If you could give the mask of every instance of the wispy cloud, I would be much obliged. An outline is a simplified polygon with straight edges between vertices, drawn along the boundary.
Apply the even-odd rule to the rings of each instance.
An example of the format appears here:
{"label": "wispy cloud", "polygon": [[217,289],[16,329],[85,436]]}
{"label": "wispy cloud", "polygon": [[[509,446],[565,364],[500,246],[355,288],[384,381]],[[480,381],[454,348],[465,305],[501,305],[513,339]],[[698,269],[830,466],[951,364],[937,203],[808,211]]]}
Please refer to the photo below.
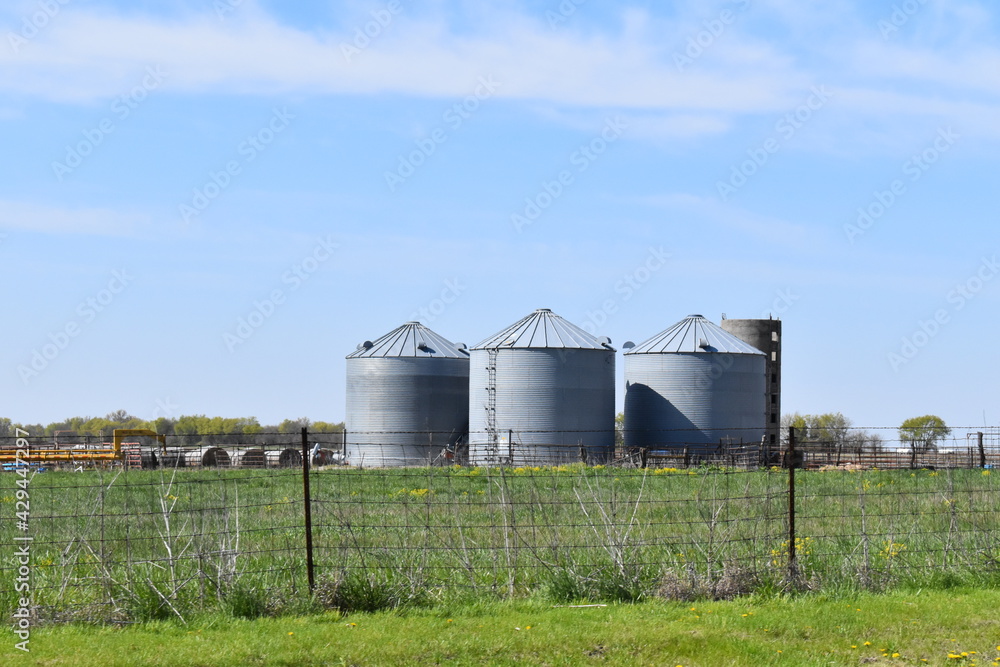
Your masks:
{"label": "wispy cloud", "polygon": [[[934,12],[914,17],[913,40],[880,40],[876,19],[860,17],[855,6],[842,0],[816,8],[782,0],[757,1],[689,67],[679,70],[673,58],[719,7],[690,6],[669,18],[626,7],[607,27],[570,23],[553,31],[540,11],[533,15],[507,8],[477,8],[458,18],[439,8],[403,11],[361,52],[345,58],[344,47],[353,43],[355,26],[342,20],[335,29],[301,29],[285,24],[249,2],[224,22],[212,11],[170,17],[114,13],[67,4],[47,28],[19,49],[0,48],[0,94],[86,105],[117,94],[145,67],[154,62],[170,75],[171,94],[398,94],[422,97],[463,97],[478,78],[489,74],[504,83],[495,97],[571,110],[614,108],[636,114],[637,135],[655,139],[723,133],[741,116],[781,114],[798,103],[804,90],[820,83],[845,92],[836,106],[856,121],[945,116],[998,136],[992,120],[1000,109],[1000,54],[990,35],[974,27],[985,20],[976,5],[950,14],[951,32],[972,40],[931,50],[918,30]],[[859,30],[823,31],[833,20]],[[795,39],[772,39],[776,31],[793,33]],[[937,93],[947,88],[947,102]]]}
{"label": "wispy cloud", "polygon": [[48,234],[71,234],[105,236],[130,236],[147,227],[151,221],[147,215],[103,208],[79,208],[75,209],[55,207],[36,203],[0,200],[0,230],[14,230]]}
{"label": "wispy cloud", "polygon": [[804,249],[818,241],[821,234],[814,226],[794,223],[778,218],[756,214],[736,206],[721,202],[714,198],[708,198],[686,193],[666,193],[637,198],[632,203],[664,209],[707,223],[730,232],[737,232],[766,243],[798,249]]}

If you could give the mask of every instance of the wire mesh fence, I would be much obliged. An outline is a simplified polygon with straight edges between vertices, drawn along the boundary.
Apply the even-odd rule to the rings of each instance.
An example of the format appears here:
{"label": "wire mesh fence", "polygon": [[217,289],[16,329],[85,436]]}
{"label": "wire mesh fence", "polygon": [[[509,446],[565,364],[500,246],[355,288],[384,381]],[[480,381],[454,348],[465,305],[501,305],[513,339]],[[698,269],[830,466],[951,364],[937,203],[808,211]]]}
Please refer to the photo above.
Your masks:
{"label": "wire mesh fence", "polygon": [[[516,433],[483,462],[470,461],[461,439],[430,449],[419,462],[400,465],[396,448],[378,458],[352,459],[352,434],[256,434],[251,442],[183,436],[125,438],[114,457],[115,443],[97,438],[82,442],[27,437],[0,444],[6,472],[0,476],[2,562],[0,603],[13,613],[28,599],[32,618],[45,623],[75,620],[125,622],[220,610],[239,616],[275,614],[317,605],[360,610],[471,599],[541,595],[554,600],[634,600],[657,596],[688,599],[729,597],[764,589],[845,587],[884,589],[895,585],[1000,581],[1000,496],[994,466],[1000,463],[1000,437],[988,429],[930,447],[884,436],[876,446],[851,441],[847,432],[800,440],[791,430],[778,448],[735,442],[684,446],[673,433],[670,446],[630,451],[613,442],[598,451],[570,444],[527,451]],[[363,434],[366,448],[376,445],[377,434]],[[415,441],[436,442],[433,436],[415,434]]]}

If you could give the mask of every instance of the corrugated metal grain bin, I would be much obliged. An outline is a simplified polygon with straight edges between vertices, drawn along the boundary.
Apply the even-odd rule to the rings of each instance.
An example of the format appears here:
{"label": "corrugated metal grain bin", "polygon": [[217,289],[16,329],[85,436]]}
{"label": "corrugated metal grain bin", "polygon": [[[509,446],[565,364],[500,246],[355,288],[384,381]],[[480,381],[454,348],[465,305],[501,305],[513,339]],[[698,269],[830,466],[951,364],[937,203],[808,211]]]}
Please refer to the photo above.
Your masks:
{"label": "corrugated metal grain bin", "polygon": [[614,445],[615,353],[608,339],[598,339],[546,309],[540,309],[472,348],[469,411],[470,418],[469,451],[470,462],[477,465],[509,464],[518,466],[552,464],[581,460],[585,456],[592,464],[612,457]]}
{"label": "corrugated metal grain bin", "polygon": [[432,464],[444,449],[454,449],[468,431],[469,379],[469,352],[464,346],[456,345],[417,322],[409,322],[373,342],[367,341],[347,358],[346,452],[349,464],[373,467],[419,466]]}
{"label": "corrugated metal grain bin", "polygon": [[626,389],[625,404],[625,444],[627,448],[674,449],[689,447],[696,451],[715,450],[721,442],[736,443],[760,443],[765,431],[765,355],[759,350],[723,330],[700,315],[692,315],[624,353]]}

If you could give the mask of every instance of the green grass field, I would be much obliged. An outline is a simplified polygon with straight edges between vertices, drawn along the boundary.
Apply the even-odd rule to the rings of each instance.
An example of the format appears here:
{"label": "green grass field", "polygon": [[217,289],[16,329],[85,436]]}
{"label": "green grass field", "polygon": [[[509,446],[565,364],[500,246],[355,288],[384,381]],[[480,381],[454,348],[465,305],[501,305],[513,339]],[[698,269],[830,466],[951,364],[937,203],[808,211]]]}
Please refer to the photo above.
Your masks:
{"label": "green grass field", "polygon": [[753,596],[732,601],[685,603],[663,601],[581,608],[559,607],[535,601],[480,604],[460,607],[342,615],[334,613],[240,621],[216,615],[192,617],[185,626],[178,621],[150,622],[126,628],[71,624],[34,630],[28,655],[13,649],[13,638],[0,649],[0,663],[49,666],[188,665],[480,665],[682,665],[686,667],[717,665],[995,665],[1000,663],[1000,594],[994,591],[956,589],[945,591],[914,591],[834,597],[818,594],[771,598]]}
{"label": "green grass field", "polygon": [[[309,613],[324,609],[368,611],[391,608],[434,609],[507,600],[586,601],[700,600],[805,589],[839,594],[907,588],[945,589],[959,585],[993,587],[1000,581],[1000,496],[996,474],[980,470],[797,471],[796,572],[789,571],[787,471],[647,470],[577,465],[531,468],[324,469],[310,475],[318,594],[311,599],[307,586],[301,473],[297,469],[55,472],[36,475],[31,483],[32,587],[41,621],[80,620],[121,622],[186,618],[211,611],[239,619]],[[0,477],[1,544],[14,545],[14,475]],[[13,610],[14,592],[0,587],[0,603]],[[7,559],[0,576],[14,579]]]}

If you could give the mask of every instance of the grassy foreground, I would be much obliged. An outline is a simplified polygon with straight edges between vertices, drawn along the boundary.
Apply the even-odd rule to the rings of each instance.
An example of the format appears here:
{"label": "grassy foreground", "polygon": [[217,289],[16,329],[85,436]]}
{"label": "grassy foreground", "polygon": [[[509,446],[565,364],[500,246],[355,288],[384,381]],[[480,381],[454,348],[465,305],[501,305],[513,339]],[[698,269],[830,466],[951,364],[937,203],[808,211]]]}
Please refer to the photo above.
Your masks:
{"label": "grassy foreground", "polygon": [[611,665],[927,665],[1000,665],[1000,592],[977,590],[952,590],[834,598],[818,595],[781,599],[746,598],[729,602],[666,602],[575,608],[532,602],[497,603],[452,609],[416,610],[342,616],[335,614],[240,621],[218,616],[195,618],[186,627],[178,622],[153,622],[125,628],[66,625],[34,630],[28,655],[13,649],[13,634],[0,650],[0,663],[14,665],[340,665],[490,664]]}

